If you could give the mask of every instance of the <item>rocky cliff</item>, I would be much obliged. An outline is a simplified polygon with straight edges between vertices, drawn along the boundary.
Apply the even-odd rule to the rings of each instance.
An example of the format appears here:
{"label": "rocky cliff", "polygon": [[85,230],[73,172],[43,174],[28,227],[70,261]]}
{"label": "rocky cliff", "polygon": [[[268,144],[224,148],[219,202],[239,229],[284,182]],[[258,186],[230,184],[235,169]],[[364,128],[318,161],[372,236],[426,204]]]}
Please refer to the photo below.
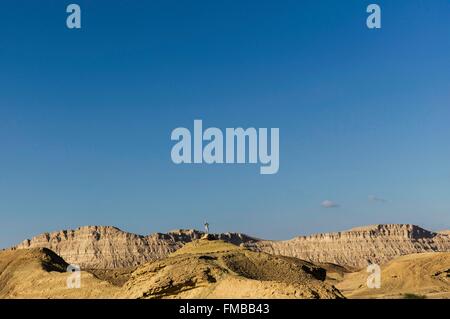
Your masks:
{"label": "rocky cliff", "polygon": [[352,269],[361,269],[371,263],[383,264],[399,256],[416,253],[433,252],[450,252],[450,235],[434,233],[414,225],[404,224],[387,224],[385,225],[376,225],[354,228],[348,231],[318,234],[309,236],[301,236],[285,241],[261,241],[245,244],[248,248],[273,254],[289,256],[320,263],[333,263]]}
{"label": "rocky cliff", "polygon": [[[125,232],[115,227],[107,226],[86,226],[73,230],[66,230],[49,233],[44,233],[33,238],[25,240],[12,249],[37,248],[48,248],[54,251],[68,262],[86,268],[103,269],[133,267],[153,260],[165,257],[192,240],[200,239],[203,233],[195,230],[175,230],[166,234],[157,233],[146,236]],[[245,235],[233,233],[216,234],[215,237],[237,245],[253,239]]]}
{"label": "rocky cliff", "polygon": [[329,299],[343,298],[342,294],[334,287],[325,282],[325,270],[310,263],[297,259],[256,252],[219,240],[215,240],[208,236],[203,239],[188,243],[180,249],[166,258],[145,264],[137,268],[122,289],[122,296],[129,298],[158,298],[216,298],[278,298]]}
{"label": "rocky cliff", "polygon": [[[439,251],[444,252],[450,251],[450,236],[431,232],[414,225],[391,224],[389,225],[377,225],[355,228],[348,231],[302,236],[284,241],[276,241],[260,240],[241,234],[236,233],[214,234],[214,238],[238,245],[242,245],[255,251],[300,258],[312,262],[337,264],[352,269],[359,269],[365,267],[369,262],[382,264],[396,257],[408,254]],[[70,263],[79,265],[84,268],[91,268],[102,269],[132,267],[167,256],[187,243],[200,238],[204,233],[194,230],[179,230],[170,232],[166,234],[159,233],[143,236],[126,232],[114,227],[102,226],[87,226],[72,230],[67,230],[39,235],[18,245],[14,249],[45,247],[51,249]]]}

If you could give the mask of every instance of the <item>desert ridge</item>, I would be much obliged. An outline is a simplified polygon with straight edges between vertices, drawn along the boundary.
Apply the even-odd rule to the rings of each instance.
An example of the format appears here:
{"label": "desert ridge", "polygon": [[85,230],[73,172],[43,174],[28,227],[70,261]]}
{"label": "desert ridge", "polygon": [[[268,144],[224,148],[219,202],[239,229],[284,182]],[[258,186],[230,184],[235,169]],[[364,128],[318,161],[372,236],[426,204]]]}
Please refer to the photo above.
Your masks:
{"label": "desert ridge", "polygon": [[306,299],[315,298],[338,299],[344,297],[335,287],[325,282],[325,270],[310,263],[293,258],[288,258],[255,252],[220,240],[200,239],[187,244],[168,257],[146,263],[136,268],[125,269],[121,274],[126,280],[121,283],[113,280],[118,270],[110,270],[100,276],[94,271],[82,270],[79,288],[73,289],[66,285],[69,274],[65,271],[67,264],[63,259],[47,248],[34,248],[4,251],[0,252],[0,297],[5,298],[60,299],[65,298],[152,299],[170,299],[189,298],[204,299],[211,298],[215,299],[234,298],[242,299],[269,298],[299,298]]}
{"label": "desert ridge", "polygon": [[[241,245],[253,251],[298,258],[315,263],[324,264],[328,263],[338,265],[352,271],[363,269],[370,263],[383,264],[397,257],[409,254],[433,252],[450,252],[450,235],[428,231],[418,226],[407,224],[381,224],[354,228],[349,230],[330,233],[322,233],[305,236],[300,236],[287,240],[277,241],[260,239],[240,233],[231,233],[209,234],[215,238],[237,245]],[[156,233],[144,236],[123,231],[116,227],[108,226],[86,226],[73,230],[65,230],[41,234],[25,241],[11,248],[17,249],[30,248],[49,248],[69,263],[79,265],[85,269],[111,269],[135,267],[147,262],[163,258],[168,256],[188,243],[201,238],[204,233],[196,230],[177,230],[166,233]]]}
{"label": "desert ridge", "polygon": [[[320,234],[279,242],[270,242],[238,233],[208,234],[196,231],[181,230],[144,236],[127,233],[115,227],[88,226],[71,231],[45,233],[14,247],[0,252],[0,298],[76,298],[165,299],[222,299],[226,298],[245,299],[332,299],[355,298],[405,298],[409,296],[428,298],[450,298],[450,252],[448,248],[450,237],[444,233],[434,233],[412,225],[372,225],[338,233]],[[370,252],[373,247],[380,247],[380,256],[371,254],[369,258],[381,260],[381,289],[370,289],[366,284],[368,275],[365,267],[357,269],[346,263],[333,263],[328,260],[346,260],[353,255],[355,259],[366,254],[361,248],[363,243]],[[64,256],[87,263],[89,267],[81,266],[79,290],[67,286],[69,260]],[[301,249],[305,240],[311,245],[322,242],[322,249],[314,249],[322,255],[305,255],[312,258],[298,258],[289,250],[279,251],[275,250],[276,245],[284,245],[290,249]],[[340,256],[338,251],[328,250],[343,242],[348,243],[353,239],[355,244],[343,248],[359,247]],[[328,258],[311,260],[328,254]],[[186,312],[194,309],[187,307]]]}
{"label": "desert ridge", "polygon": [[[48,248],[32,248],[0,251],[0,298],[65,299],[63,298],[99,299],[244,299],[332,299],[355,298],[406,298],[410,296],[424,298],[450,298],[450,252],[439,252],[412,254],[398,257],[381,266],[382,289],[369,289],[365,285],[368,276],[364,270],[353,272],[337,265],[329,264],[320,265],[296,258],[252,251],[246,248],[207,236],[191,241],[167,257],[145,263],[139,266],[121,269],[98,269],[82,270],[80,274],[80,288],[70,289],[66,284],[69,275],[66,271],[68,263]],[[212,308],[193,308],[187,303],[183,311],[188,313],[208,311]]]}

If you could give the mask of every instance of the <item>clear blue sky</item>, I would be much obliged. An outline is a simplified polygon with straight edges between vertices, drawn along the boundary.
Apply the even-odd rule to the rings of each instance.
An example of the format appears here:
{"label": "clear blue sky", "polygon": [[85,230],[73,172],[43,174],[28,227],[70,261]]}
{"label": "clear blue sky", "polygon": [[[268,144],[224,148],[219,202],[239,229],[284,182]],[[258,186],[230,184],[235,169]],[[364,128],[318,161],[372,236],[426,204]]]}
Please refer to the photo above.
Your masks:
{"label": "clear blue sky", "polygon": [[[414,223],[434,230],[450,227],[450,2],[446,0],[383,1],[233,1],[74,1],[82,7],[82,30],[68,30],[65,25],[67,1],[49,1],[1,0],[0,9],[0,247],[7,246],[39,233],[91,224],[114,225],[126,230],[143,234],[180,228],[201,228],[205,217],[210,221],[212,231],[238,231],[261,237],[279,239],[316,232],[340,230],[359,225],[378,223]],[[228,127],[280,127],[280,169],[277,175],[259,175],[259,165],[177,166],[170,161],[170,131],[179,126],[191,127],[196,118],[203,120],[205,126]],[[368,30],[365,25],[367,5],[374,2],[382,6],[382,30]],[[340,207],[326,209],[320,205],[323,200],[335,201]],[[389,202],[369,201],[368,195],[375,195]]]}

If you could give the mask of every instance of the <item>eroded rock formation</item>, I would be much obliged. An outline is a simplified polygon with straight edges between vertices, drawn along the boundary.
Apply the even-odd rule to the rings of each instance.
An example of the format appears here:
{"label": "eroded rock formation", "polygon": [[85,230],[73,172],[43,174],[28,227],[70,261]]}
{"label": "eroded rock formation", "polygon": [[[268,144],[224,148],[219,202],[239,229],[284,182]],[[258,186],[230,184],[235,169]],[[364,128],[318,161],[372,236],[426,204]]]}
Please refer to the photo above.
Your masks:
{"label": "eroded rock formation", "polygon": [[376,225],[354,228],[349,231],[319,234],[308,236],[300,236],[290,240],[282,241],[260,241],[246,244],[248,248],[273,254],[289,256],[320,263],[332,263],[347,267],[355,270],[365,267],[370,263],[383,264],[399,256],[416,253],[433,252],[450,252],[450,236],[431,232],[414,225],[404,224],[387,224],[385,225]]}
{"label": "eroded rock formation", "polygon": [[[288,256],[319,263],[333,263],[352,269],[359,269],[365,267],[369,262],[382,264],[402,255],[427,252],[450,252],[450,235],[431,232],[414,225],[404,224],[389,224],[387,225],[377,225],[355,228],[348,231],[301,236],[285,241],[276,241],[260,240],[241,234],[236,233],[214,234],[213,237],[237,245],[242,245],[252,250],[271,254]],[[70,263],[77,264],[84,268],[106,269],[132,267],[167,256],[187,243],[202,237],[203,233],[195,230],[179,230],[170,232],[166,234],[159,233],[143,236],[126,232],[114,227],[104,226],[87,226],[73,230],[45,233],[23,242],[14,248],[36,248],[43,247],[51,249]]]}

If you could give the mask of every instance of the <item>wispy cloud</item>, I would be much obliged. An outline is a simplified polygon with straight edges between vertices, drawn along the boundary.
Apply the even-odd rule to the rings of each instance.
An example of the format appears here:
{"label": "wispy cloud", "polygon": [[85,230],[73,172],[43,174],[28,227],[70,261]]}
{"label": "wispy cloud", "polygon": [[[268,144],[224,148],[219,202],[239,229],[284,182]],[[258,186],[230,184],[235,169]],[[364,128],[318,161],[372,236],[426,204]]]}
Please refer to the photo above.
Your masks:
{"label": "wispy cloud", "polygon": [[369,201],[374,202],[379,202],[384,203],[388,202],[388,200],[378,197],[374,195],[369,195],[368,198]]}
{"label": "wispy cloud", "polygon": [[336,208],[340,206],[340,205],[333,201],[329,200],[324,200],[321,204],[322,207],[327,208]]}

